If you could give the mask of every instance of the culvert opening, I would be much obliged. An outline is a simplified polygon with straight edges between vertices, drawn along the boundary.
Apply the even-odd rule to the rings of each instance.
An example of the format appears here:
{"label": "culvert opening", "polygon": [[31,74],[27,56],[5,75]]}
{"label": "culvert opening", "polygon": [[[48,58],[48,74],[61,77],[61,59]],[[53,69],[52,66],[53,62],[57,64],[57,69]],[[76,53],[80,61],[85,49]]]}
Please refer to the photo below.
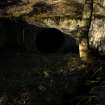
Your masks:
{"label": "culvert opening", "polygon": [[64,38],[65,40],[64,35],[61,31],[60,31],[54,28],[46,28],[44,29],[38,33],[38,35],[36,37],[36,46],[39,52],[40,51],[42,53],[53,53],[58,51],[62,46],[64,42]]}

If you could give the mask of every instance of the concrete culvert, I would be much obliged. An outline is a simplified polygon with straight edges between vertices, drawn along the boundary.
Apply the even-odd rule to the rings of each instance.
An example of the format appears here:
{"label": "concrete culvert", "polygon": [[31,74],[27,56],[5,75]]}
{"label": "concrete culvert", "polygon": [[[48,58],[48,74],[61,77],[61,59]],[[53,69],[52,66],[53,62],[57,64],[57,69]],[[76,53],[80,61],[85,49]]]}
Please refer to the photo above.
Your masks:
{"label": "concrete culvert", "polygon": [[56,52],[61,48],[64,43],[65,38],[63,33],[60,31],[54,28],[47,28],[43,29],[37,34],[36,39],[36,46],[39,52],[40,51],[42,53],[52,53]]}

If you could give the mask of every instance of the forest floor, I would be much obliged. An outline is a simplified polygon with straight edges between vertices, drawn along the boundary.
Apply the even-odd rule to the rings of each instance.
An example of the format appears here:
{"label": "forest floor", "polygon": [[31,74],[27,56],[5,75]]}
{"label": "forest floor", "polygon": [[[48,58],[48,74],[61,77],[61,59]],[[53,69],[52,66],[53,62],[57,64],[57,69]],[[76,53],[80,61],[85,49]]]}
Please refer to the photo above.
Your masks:
{"label": "forest floor", "polygon": [[104,71],[105,65],[104,61],[99,61],[93,62],[95,63],[91,65],[87,65],[81,62],[77,54],[70,54],[72,53],[64,54],[57,53],[51,54],[37,54],[30,52],[18,52],[12,51],[8,50],[10,51],[1,52],[0,57],[0,105],[97,105],[95,104],[104,105],[99,103],[104,103],[105,93],[104,85],[105,69]]}

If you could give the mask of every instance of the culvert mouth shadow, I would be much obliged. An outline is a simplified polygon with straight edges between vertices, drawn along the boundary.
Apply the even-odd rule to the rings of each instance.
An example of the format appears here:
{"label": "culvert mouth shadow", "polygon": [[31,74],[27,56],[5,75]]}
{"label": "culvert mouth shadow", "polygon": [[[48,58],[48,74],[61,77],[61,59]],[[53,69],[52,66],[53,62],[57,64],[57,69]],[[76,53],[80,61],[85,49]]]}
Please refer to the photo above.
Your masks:
{"label": "culvert mouth shadow", "polygon": [[25,52],[31,52],[38,53],[36,52],[47,53],[57,53],[55,52],[66,53],[75,52],[77,48],[78,51],[78,49],[76,44],[76,40],[70,35],[68,35],[55,28],[43,28],[45,27],[29,24],[23,21],[19,20],[13,21],[15,20],[5,19],[0,19],[0,50],[2,50],[2,52],[6,50]]}
{"label": "culvert mouth shadow", "polygon": [[36,46],[38,51],[42,53],[53,53],[59,51],[59,50],[62,46],[64,43],[65,39],[64,34],[60,31],[54,28],[47,28],[43,29],[37,34],[36,39]]}

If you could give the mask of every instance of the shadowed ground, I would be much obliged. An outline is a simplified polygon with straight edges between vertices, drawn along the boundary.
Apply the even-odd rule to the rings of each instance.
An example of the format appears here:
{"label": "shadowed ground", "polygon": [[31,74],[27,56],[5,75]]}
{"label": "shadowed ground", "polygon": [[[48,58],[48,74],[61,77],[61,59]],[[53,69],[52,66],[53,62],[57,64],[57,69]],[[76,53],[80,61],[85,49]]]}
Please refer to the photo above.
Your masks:
{"label": "shadowed ground", "polygon": [[[0,55],[0,82],[1,80],[0,87],[0,96],[5,98],[4,99],[3,101],[0,97],[0,99],[8,105],[9,103],[13,104],[17,104],[20,105],[25,102],[26,104],[24,105],[31,105],[29,104],[35,105],[33,104],[40,105],[38,104],[44,105],[48,105],[52,103],[52,105],[56,104],[57,105],[61,105],[67,103],[71,103],[69,100],[74,97],[79,95],[81,90],[84,87],[81,87],[84,80],[83,78],[85,74],[83,74],[82,70],[80,73],[79,68],[79,66],[76,68],[74,68],[76,65],[72,63],[76,61],[74,60],[76,59],[70,56],[72,55],[64,55],[60,54],[58,55],[56,54],[40,55],[32,53],[22,53],[10,51],[7,51]],[[78,60],[79,65],[82,65],[79,62],[79,58]],[[71,62],[69,62],[71,58],[72,64],[71,63]],[[80,67],[83,69],[84,69],[84,67]],[[67,99],[64,98],[67,97]],[[71,66],[71,70],[70,68]]]}

